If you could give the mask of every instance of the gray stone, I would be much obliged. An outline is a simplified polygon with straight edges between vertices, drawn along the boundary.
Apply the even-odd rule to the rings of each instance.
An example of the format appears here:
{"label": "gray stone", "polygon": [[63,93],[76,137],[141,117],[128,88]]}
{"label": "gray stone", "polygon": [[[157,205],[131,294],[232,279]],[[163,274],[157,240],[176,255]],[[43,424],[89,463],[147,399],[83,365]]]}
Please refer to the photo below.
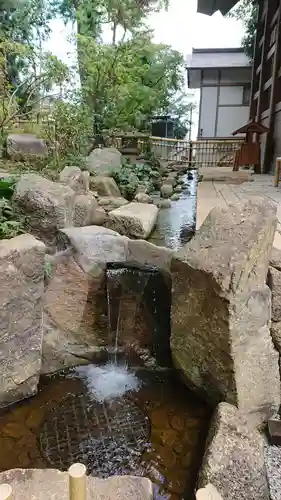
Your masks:
{"label": "gray stone", "polygon": [[153,199],[149,195],[145,193],[140,192],[138,193],[137,193],[135,197],[135,201],[141,203],[153,203]]}
{"label": "gray stone", "polygon": [[100,206],[96,208],[95,209],[92,214],[92,224],[95,225],[100,226],[104,225],[108,217],[106,211]]}
{"label": "gray stone", "polygon": [[221,403],[218,407],[213,417],[207,440],[206,450],[199,475],[198,487],[203,487],[210,483],[216,488],[218,492],[224,500],[269,500],[269,494],[264,459],[264,448],[263,439],[259,432],[248,425],[243,415],[234,407],[226,403]]}
{"label": "gray stone", "polygon": [[105,225],[123,235],[134,238],[145,239],[149,236],[154,228],[156,222],[159,209],[154,204],[135,203],[133,202],[114,210],[109,213],[109,218]]}
{"label": "gray stone", "polygon": [[178,185],[174,188],[174,192],[177,193],[181,193],[182,191],[182,187],[179,185]]}
{"label": "gray stone", "polygon": [[119,189],[114,179],[110,177],[106,176],[92,176],[90,179],[90,186],[92,190],[97,191],[98,195],[104,197],[121,197],[121,194]]}
{"label": "gray stone", "polygon": [[12,403],[36,393],[39,379],[41,364],[41,351],[43,334],[42,321],[44,293],[44,269],[45,245],[29,234],[25,234],[8,240],[0,240],[0,278],[1,282],[0,301],[1,306],[0,323],[0,368],[1,372],[0,391],[0,407]]}
{"label": "gray stone", "polygon": [[272,247],[269,263],[272,267],[281,271],[281,250],[275,247]]}
{"label": "gray stone", "polygon": [[86,160],[86,168],[89,172],[99,174],[99,175],[110,174],[114,168],[121,168],[122,162],[122,155],[117,149],[113,148],[96,148],[92,152]]}
{"label": "gray stone", "polygon": [[159,201],[157,205],[159,207],[157,208],[163,209],[170,208],[172,204],[171,205],[171,200],[169,199],[163,199]]}
{"label": "gray stone", "polygon": [[214,208],[210,213],[192,240],[175,254],[172,263],[173,294],[171,347],[175,364],[185,377],[187,383],[195,389],[213,405],[223,401],[234,404],[258,425],[267,420],[276,410],[280,402],[280,385],[278,365],[278,353],[275,351],[269,331],[271,312],[271,303],[270,290],[265,284],[268,267],[268,261],[276,225],[275,209],[264,199],[253,199],[247,203],[242,202],[228,209]]}
{"label": "gray stone", "polygon": [[66,166],[60,173],[60,180],[63,184],[67,185],[74,190],[76,194],[84,194],[84,195],[89,193],[89,182],[90,176],[89,172],[85,171],[81,172],[80,167],[70,166]]}
{"label": "gray stone", "polygon": [[174,252],[170,249],[165,247],[157,246],[144,240],[128,240],[128,254],[127,258],[128,262],[132,262],[137,263],[143,265],[150,265],[169,272],[171,266],[171,262]]}
{"label": "gray stone", "polygon": [[129,201],[122,197],[100,197],[98,200],[98,204],[104,208],[107,212],[109,212],[115,209],[128,204],[130,202]]}
{"label": "gray stone", "polygon": [[123,262],[127,260],[128,244],[128,239],[114,231],[104,227],[94,226],[85,226],[87,227],[74,228],[70,228],[60,231],[64,236],[66,246],[71,246],[74,252],[75,260],[84,271],[94,273],[96,270],[99,276],[100,271],[104,271],[107,262]]}
{"label": "gray stone", "polygon": [[14,196],[14,200],[25,219],[29,231],[50,246],[55,248],[56,242],[56,236],[58,229],[71,226],[73,222],[73,209],[75,193],[71,188],[62,184],[53,182],[38,175],[34,174],[23,174],[16,186]]}
{"label": "gray stone", "polygon": [[278,445],[279,444],[281,443],[281,421],[280,416],[278,413],[269,419],[268,424],[268,429],[270,437],[270,442]]}
{"label": "gray stone", "polygon": [[48,149],[44,140],[39,138],[33,134],[22,133],[20,134],[9,134],[7,138],[7,153],[10,158],[14,160],[18,160],[30,157],[44,157],[48,155]]}
{"label": "gray stone", "polygon": [[268,286],[270,287],[272,295],[272,321],[277,321],[275,322],[281,321],[281,271],[278,270],[273,267],[269,267],[268,278]]}
{"label": "gray stone", "polygon": [[76,195],[75,198],[74,203],[73,226],[79,227],[83,226],[87,226],[95,223],[96,217],[95,213],[99,207],[96,199],[91,193],[86,194]]}
{"label": "gray stone", "polygon": [[172,200],[170,201],[177,201],[181,198],[180,197],[179,193],[176,193],[172,194],[172,195],[170,199]]}
{"label": "gray stone", "polygon": [[279,322],[272,322],[271,324],[270,331],[273,342],[274,345],[276,350],[281,354],[281,321],[277,321]]}
{"label": "gray stone", "polygon": [[[63,472],[53,469],[13,469],[0,473],[0,480],[1,484],[10,484],[13,492],[13,497],[17,500],[35,499],[40,500],[67,500],[69,493],[69,477],[67,472]],[[90,500],[123,500],[126,498],[132,500],[153,500],[153,490],[151,481],[147,478],[128,476],[116,476],[106,479],[101,479],[87,475],[87,498]]]}
{"label": "gray stone", "polygon": [[160,192],[161,190],[161,196],[164,198],[170,198],[173,193],[173,186],[170,184],[163,184],[161,187]]}

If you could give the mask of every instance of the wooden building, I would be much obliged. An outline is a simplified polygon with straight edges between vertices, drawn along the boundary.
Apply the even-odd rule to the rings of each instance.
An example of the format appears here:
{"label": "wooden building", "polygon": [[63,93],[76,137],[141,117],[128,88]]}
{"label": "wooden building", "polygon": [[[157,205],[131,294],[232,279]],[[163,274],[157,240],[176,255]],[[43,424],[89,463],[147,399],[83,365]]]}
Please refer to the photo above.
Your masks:
{"label": "wooden building", "polygon": [[[262,135],[260,139],[261,145],[261,162],[262,172],[267,173],[272,171],[276,157],[281,155],[281,49],[280,45],[281,31],[281,0],[258,0],[258,23],[253,66],[249,118],[261,123],[269,129],[268,133]],[[219,9],[225,15],[237,2],[237,0],[198,0],[198,11],[205,14],[211,15]]]}

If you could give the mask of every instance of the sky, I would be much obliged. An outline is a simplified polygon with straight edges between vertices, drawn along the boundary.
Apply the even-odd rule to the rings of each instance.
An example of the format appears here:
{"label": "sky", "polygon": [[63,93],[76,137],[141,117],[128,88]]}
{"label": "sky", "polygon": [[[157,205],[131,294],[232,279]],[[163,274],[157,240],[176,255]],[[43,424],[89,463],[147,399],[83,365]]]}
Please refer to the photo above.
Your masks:
{"label": "sky", "polygon": [[[225,18],[219,13],[215,13],[212,17],[197,13],[197,0],[170,0],[169,8],[167,12],[154,13],[149,17],[148,22],[149,26],[154,30],[154,39],[156,43],[164,43],[172,46],[172,48],[181,52],[185,58],[192,52],[192,48],[221,48],[240,47],[243,34],[243,23],[232,19]],[[75,54],[75,47],[67,42],[72,30],[71,26],[65,27],[64,23],[60,20],[56,20],[52,22],[52,34],[45,48],[50,51],[65,62],[70,62],[73,58]],[[192,136],[195,137],[197,133],[198,107],[193,116]],[[199,100],[199,91],[195,91],[192,99],[197,105]]]}

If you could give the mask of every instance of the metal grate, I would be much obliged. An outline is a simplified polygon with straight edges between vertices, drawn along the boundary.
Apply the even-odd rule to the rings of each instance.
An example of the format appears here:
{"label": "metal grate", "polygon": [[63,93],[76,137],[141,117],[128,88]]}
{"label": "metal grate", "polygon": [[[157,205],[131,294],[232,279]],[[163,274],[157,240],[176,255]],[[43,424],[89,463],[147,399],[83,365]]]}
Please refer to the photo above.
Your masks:
{"label": "metal grate", "polygon": [[131,472],[133,465],[145,449],[149,433],[149,423],[148,419],[135,403],[126,398],[116,399],[102,403],[96,401],[83,394],[67,396],[57,407],[49,412],[38,437],[40,449],[44,458],[54,467],[65,470],[74,462],[84,463],[89,473],[102,477],[114,474]]}

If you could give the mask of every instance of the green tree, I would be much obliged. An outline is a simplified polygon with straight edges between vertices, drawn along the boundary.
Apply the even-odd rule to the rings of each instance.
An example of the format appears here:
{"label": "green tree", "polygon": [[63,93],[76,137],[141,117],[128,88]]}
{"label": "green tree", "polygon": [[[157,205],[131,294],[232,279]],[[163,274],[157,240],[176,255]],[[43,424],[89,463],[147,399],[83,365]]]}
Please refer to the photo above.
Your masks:
{"label": "green tree", "polygon": [[249,0],[240,0],[240,2],[229,12],[228,17],[242,21],[244,22],[245,32],[242,41],[242,45],[244,48],[246,53],[251,60],[253,60],[254,55],[255,35],[257,27],[258,15],[258,7],[257,3]]}

